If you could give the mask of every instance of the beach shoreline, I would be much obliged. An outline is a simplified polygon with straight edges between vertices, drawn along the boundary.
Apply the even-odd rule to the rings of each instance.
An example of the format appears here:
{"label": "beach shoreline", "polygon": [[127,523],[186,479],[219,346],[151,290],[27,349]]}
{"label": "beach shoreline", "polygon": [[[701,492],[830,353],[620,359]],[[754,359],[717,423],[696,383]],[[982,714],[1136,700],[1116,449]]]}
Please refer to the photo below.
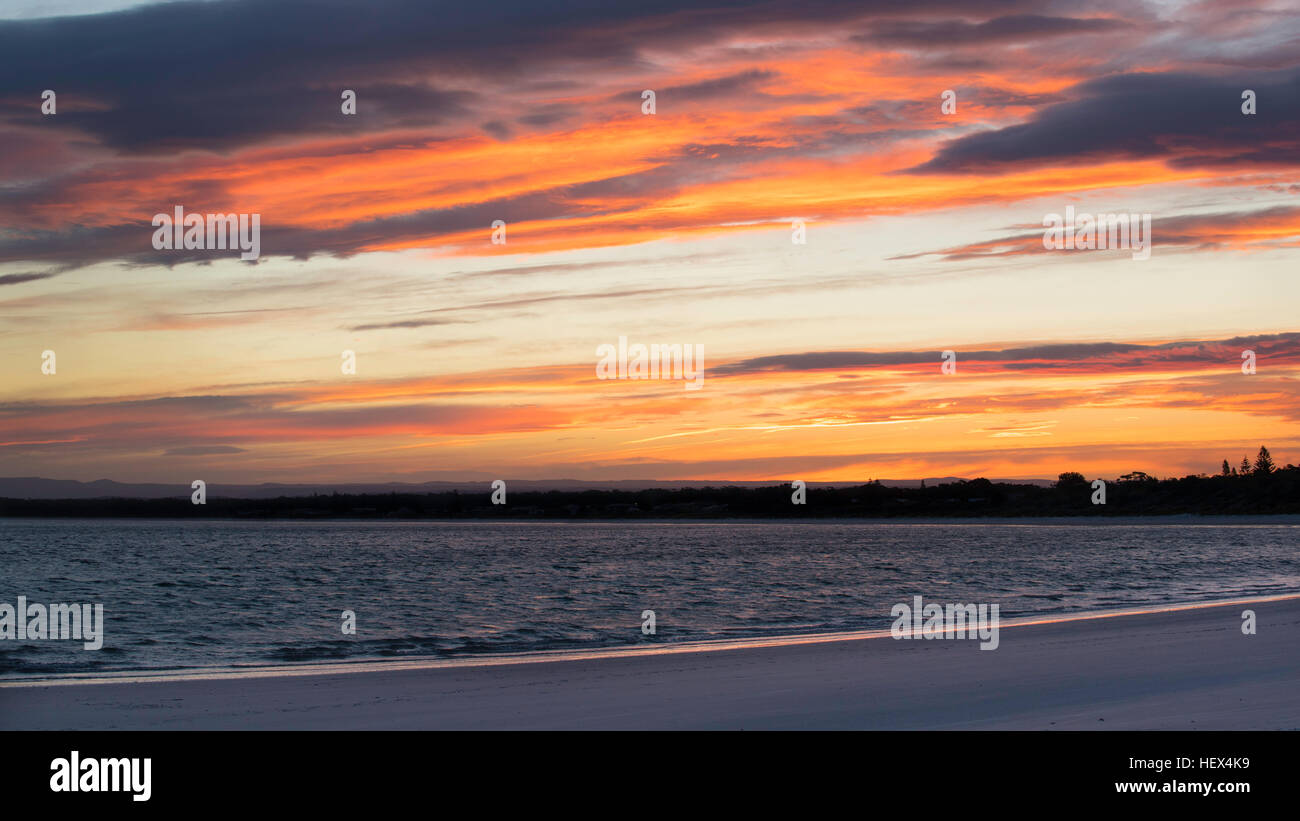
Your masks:
{"label": "beach shoreline", "polygon": [[[1300,729],[1300,595],[1003,621],[1000,649],[981,652],[978,642],[961,640],[890,640],[888,630],[753,639],[514,656],[352,663],[352,667],[269,668],[58,677],[0,681],[0,729],[1136,729]],[[1258,633],[1246,636],[1240,629],[1245,608],[1256,611]]]}

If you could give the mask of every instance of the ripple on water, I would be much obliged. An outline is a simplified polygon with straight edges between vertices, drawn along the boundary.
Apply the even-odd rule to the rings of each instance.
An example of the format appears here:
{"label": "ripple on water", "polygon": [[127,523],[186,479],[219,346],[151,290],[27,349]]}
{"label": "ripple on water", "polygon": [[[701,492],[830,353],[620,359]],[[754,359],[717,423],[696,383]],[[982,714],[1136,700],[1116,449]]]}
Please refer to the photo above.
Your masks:
{"label": "ripple on water", "polygon": [[[1300,591],[1300,531],[1293,527],[1120,524],[1007,526],[996,524],[765,523],[762,527],[711,523],[557,524],[302,522],[164,522],[0,520],[0,568],[4,568],[7,600],[62,601],[74,594],[105,605],[105,652],[82,651],[75,642],[1,642],[0,675],[422,656],[449,656],[889,627],[891,606],[920,595],[931,601],[998,604],[1004,618]],[[644,610],[656,612],[656,635],[641,633]],[[356,634],[343,634],[341,613],[355,613]]]}

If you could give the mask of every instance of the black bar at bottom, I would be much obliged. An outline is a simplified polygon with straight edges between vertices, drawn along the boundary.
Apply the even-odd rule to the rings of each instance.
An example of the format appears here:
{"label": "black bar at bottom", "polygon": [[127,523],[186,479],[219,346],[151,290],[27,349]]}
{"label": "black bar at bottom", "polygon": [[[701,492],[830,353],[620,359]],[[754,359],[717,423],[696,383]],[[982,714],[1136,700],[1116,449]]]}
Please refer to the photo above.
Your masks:
{"label": "black bar at bottom", "polygon": [[[888,812],[881,799],[900,798],[917,810],[1007,808],[1025,801],[1050,801],[1053,812],[1080,806],[1187,806],[1190,801],[1215,810],[1291,799],[1295,786],[1294,736],[1283,733],[1027,732],[657,733],[105,732],[0,733],[0,766],[6,807],[56,810],[150,812],[160,809],[329,811],[331,816],[348,808],[394,811],[406,804],[440,815],[467,800],[456,816],[516,804],[528,811],[593,809],[603,815],[654,810],[676,814],[705,805],[736,811],[752,802],[771,811],[775,801],[817,816],[844,800],[856,812]],[[136,778],[116,791],[72,791],[69,782],[74,753],[84,785],[111,787],[113,775],[133,766]],[[148,759],[148,800],[135,800],[143,794],[144,759]],[[1191,786],[1209,784],[1209,795]]]}

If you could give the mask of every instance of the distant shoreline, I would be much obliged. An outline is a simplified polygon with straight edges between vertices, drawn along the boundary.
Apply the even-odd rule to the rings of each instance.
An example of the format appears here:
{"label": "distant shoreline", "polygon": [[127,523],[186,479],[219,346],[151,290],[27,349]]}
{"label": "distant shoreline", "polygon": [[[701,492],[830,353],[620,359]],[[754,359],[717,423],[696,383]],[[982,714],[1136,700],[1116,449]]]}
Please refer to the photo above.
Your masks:
{"label": "distant shoreline", "polygon": [[1131,516],[1300,514],[1300,467],[1291,466],[1262,473],[1158,479],[1132,474],[1115,481],[1088,480],[1079,473],[1066,473],[1052,486],[973,479],[912,487],[886,485],[878,482],[845,486],[816,486],[798,482],[760,486],[719,485],[628,489],[512,489],[503,481],[474,490],[400,491],[242,497],[223,494],[222,486],[196,482],[193,494],[181,489],[166,497],[17,498],[0,496],[0,517],[61,518],[213,518],[239,520],[619,520],[781,520],[814,519],[856,520],[1056,517],[1102,519]]}

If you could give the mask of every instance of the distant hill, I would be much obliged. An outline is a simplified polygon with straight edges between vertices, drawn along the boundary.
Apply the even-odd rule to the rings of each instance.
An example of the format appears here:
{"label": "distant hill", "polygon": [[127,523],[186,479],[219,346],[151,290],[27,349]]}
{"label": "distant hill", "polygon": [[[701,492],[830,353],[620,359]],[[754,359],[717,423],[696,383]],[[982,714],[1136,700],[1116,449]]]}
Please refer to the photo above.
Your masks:
{"label": "distant hill", "polygon": [[[87,482],[29,477],[0,477],[0,498],[21,499],[94,499],[117,498],[144,499],[188,498],[192,492],[189,481],[172,484],[148,483],[124,483],[103,479]],[[421,483],[329,483],[295,484],[267,483],[255,485],[207,483],[208,495],[230,498],[263,499],[334,494],[436,493],[453,491],[470,492],[483,491],[491,481],[475,481],[433,481]],[[772,481],[685,480],[671,481],[643,480],[593,481],[566,479],[544,480],[519,480],[503,477],[511,490],[528,491],[569,490],[637,490],[661,488],[719,487],[723,486],[756,488],[774,485]],[[882,486],[910,488],[958,483],[966,480],[956,477],[877,480]],[[864,480],[843,482],[808,482],[810,488],[866,484]],[[997,480],[992,481],[1020,484],[1052,485],[1050,480]]]}

